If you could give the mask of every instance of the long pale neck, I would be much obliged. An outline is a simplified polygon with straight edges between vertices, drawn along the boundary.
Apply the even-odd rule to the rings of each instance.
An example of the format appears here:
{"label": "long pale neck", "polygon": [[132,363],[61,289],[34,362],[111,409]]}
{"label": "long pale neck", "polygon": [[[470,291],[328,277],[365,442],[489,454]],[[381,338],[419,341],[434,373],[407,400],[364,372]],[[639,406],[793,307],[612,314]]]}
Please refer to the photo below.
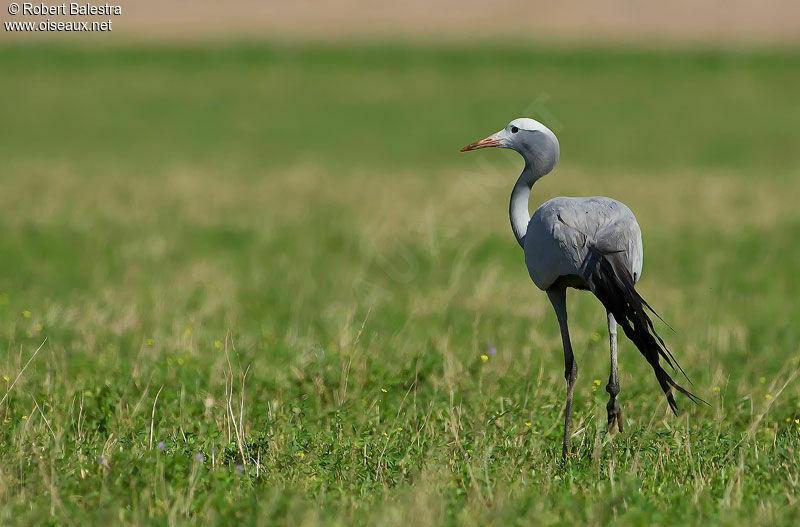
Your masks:
{"label": "long pale neck", "polygon": [[512,191],[509,208],[509,212],[512,229],[519,244],[524,248],[524,241],[530,220],[528,205],[532,186],[536,181],[550,172],[558,161],[560,154],[560,149],[558,141],[553,133],[545,127],[541,126],[536,133],[528,134],[521,142],[517,142],[512,148],[518,152],[525,161],[525,166]]}
{"label": "long pale neck", "polygon": [[530,219],[529,208],[528,208],[532,185],[542,176],[537,174],[530,163],[526,162],[525,166],[514,187],[511,194],[509,210],[510,220],[513,232],[519,244],[524,247],[524,239]]}

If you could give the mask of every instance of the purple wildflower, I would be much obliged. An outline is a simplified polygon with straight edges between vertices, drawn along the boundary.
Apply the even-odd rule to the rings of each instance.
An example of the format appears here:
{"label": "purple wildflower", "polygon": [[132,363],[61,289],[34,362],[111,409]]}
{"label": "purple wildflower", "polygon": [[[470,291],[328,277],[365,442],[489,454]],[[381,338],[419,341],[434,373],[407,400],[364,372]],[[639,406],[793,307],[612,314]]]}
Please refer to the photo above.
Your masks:
{"label": "purple wildflower", "polygon": [[194,457],[195,461],[199,462],[203,462],[204,458],[203,459],[203,455],[201,452],[197,452]]}
{"label": "purple wildflower", "polygon": [[489,347],[487,354],[489,356],[493,356],[497,354],[497,350],[490,342]]}
{"label": "purple wildflower", "polygon": [[157,446],[158,450],[160,451],[164,451],[166,447],[166,443],[164,441],[160,441]]}
{"label": "purple wildflower", "polygon": [[105,466],[106,464],[106,458],[102,455],[98,457],[97,460],[98,465]]}
{"label": "purple wildflower", "polygon": [[238,474],[242,474],[244,470],[243,466],[241,464],[237,464],[235,468],[236,473]]}

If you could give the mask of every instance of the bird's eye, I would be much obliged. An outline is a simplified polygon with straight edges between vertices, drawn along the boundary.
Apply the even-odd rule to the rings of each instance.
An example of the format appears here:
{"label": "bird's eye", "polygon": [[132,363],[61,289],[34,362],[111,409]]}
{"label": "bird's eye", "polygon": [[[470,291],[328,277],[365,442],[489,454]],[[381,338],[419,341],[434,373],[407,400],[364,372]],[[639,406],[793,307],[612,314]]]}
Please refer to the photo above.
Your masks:
{"label": "bird's eye", "polygon": [[512,133],[516,134],[519,130],[516,126],[512,126],[511,131]]}

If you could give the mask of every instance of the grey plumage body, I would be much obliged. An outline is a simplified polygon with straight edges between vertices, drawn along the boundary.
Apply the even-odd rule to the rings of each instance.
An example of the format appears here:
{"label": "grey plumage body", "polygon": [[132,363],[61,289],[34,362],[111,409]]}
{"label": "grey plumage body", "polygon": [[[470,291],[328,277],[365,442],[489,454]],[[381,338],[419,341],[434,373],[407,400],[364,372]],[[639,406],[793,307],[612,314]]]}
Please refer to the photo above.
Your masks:
{"label": "grey plumage body", "polygon": [[522,155],[525,165],[512,191],[509,208],[512,231],[523,250],[529,275],[536,286],[547,293],[557,317],[563,344],[567,393],[564,415],[565,423],[561,455],[566,460],[570,436],[573,392],[578,370],[571,345],[567,321],[566,290],[572,288],[590,290],[606,308],[609,333],[610,373],[606,390],[609,394],[607,431],[611,433],[623,431],[622,411],[617,397],[620,392],[617,353],[617,325],[634,343],[651,366],[673,412],[678,412],[672,392],[673,388],[695,401],[702,401],[677,384],[661,366],[660,359],[664,359],[671,367],[681,369],[656,332],[646,310],[653,310],[634,288],[642,273],[643,251],[640,228],[631,210],[619,201],[605,197],[560,197],[549,200],[538,208],[531,218],[528,209],[531,188],[536,181],[551,171],[559,159],[561,146],[551,130],[533,119],[521,118],[513,121],[500,131],[482,140],[464,147],[462,151],[493,147],[513,149]]}
{"label": "grey plumage body", "polygon": [[611,253],[619,253],[625,266],[635,282],[641,276],[643,253],[640,228],[631,210],[621,202],[605,197],[557,197],[546,202],[535,211],[529,222],[523,244],[526,265],[532,280],[539,289],[546,291],[559,280],[569,282],[568,286],[589,289],[584,277],[586,263],[590,255],[590,246]]}

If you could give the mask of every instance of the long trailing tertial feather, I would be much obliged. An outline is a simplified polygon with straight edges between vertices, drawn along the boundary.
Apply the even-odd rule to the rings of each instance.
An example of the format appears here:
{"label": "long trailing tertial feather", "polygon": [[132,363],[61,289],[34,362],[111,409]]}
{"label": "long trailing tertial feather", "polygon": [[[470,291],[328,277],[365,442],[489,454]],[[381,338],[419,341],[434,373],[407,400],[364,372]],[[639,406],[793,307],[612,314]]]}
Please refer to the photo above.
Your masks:
{"label": "long trailing tertial feather", "polygon": [[584,278],[590,289],[613,316],[626,335],[636,346],[654,370],[655,375],[668,401],[671,410],[677,415],[677,406],[672,391],[672,387],[696,403],[707,403],[675,382],[659,363],[661,357],[674,369],[679,370],[690,383],[688,377],[655,329],[647,310],[661,318],[635,290],[633,278],[619,255],[620,251],[603,251],[589,243],[590,252],[583,266]]}

